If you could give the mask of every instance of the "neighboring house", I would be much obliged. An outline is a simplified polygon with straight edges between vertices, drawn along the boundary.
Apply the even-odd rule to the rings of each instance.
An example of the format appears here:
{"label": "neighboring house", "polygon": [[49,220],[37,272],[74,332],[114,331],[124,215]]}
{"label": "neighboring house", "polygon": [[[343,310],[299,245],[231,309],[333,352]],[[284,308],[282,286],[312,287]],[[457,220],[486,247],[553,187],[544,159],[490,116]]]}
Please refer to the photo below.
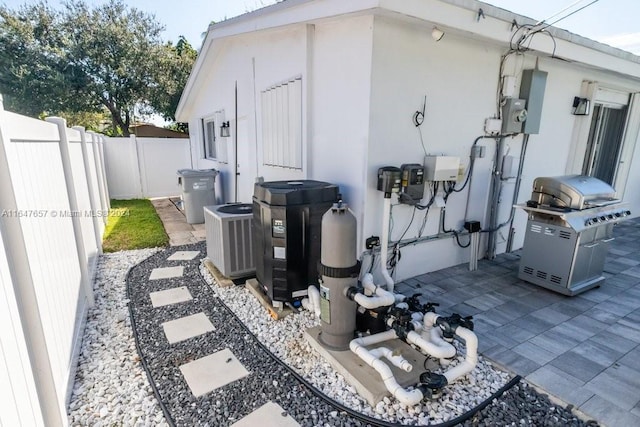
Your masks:
{"label": "neighboring house", "polygon": [[130,132],[138,137],[168,138],[189,138],[189,134],[168,129],[159,127],[151,124],[146,124],[137,124],[129,126]]}
{"label": "neighboring house", "polygon": [[[640,57],[553,27],[524,38],[534,21],[475,0],[288,0],[211,26],[184,92],[176,114],[178,121],[190,123],[193,167],[220,169],[221,201],[251,201],[254,179],[260,175],[266,180],[316,179],[339,184],[343,196],[358,218],[358,251],[364,250],[366,237],[381,234],[383,195],[376,188],[378,167],[423,162],[425,152],[458,157],[466,168],[474,138],[485,134],[485,119],[498,115],[497,93],[518,96],[522,71],[536,67],[548,73],[538,133],[530,135],[517,202],[529,200],[533,178],[578,173],[595,174],[609,180],[636,216],[640,211],[640,148],[637,143],[640,126]],[[461,229],[465,218],[488,226],[496,142],[487,138],[478,144],[486,147],[486,156],[476,159],[471,186],[447,198],[445,228]],[[396,275],[400,279],[468,261],[470,250],[460,248],[452,235],[404,247]],[[426,211],[417,211],[409,228],[414,209],[406,205],[393,206],[391,240],[410,239],[419,236]],[[511,232],[508,225],[495,234],[497,254],[505,251],[511,234],[513,250],[522,246],[527,215],[518,210]],[[502,180],[496,221],[509,219],[516,179]],[[443,209],[432,206],[421,233],[422,237],[438,234]],[[513,157],[515,175],[523,140],[521,135],[504,140],[503,151]],[[588,115],[574,115],[574,97],[590,100]],[[418,128],[414,122],[415,111],[422,111],[425,98],[424,121]],[[220,137],[220,125],[229,123],[230,137]],[[485,253],[487,240],[483,237],[481,256]],[[511,47],[519,51],[504,57]]]}

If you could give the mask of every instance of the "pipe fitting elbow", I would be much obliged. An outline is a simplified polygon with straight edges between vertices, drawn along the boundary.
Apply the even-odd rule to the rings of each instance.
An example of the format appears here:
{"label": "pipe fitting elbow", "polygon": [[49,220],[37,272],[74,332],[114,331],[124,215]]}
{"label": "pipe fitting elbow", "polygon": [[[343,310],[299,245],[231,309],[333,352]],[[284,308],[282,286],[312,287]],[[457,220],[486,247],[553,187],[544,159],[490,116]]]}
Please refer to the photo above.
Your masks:
{"label": "pipe fitting elbow", "polygon": [[352,301],[354,300],[356,295],[359,293],[359,289],[357,287],[353,286],[346,289],[345,294],[348,299]]}

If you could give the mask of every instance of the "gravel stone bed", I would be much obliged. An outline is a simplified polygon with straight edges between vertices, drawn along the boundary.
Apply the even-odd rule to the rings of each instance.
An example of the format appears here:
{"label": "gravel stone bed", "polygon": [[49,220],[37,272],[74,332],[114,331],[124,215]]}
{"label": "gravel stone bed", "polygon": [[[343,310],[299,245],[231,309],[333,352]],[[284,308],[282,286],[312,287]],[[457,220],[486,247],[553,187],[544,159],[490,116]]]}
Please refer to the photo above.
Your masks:
{"label": "gravel stone bed", "polygon": [[[456,417],[475,407],[510,380],[510,375],[494,367],[482,357],[476,369],[468,376],[447,387],[439,399],[408,408],[390,397],[372,407],[312,349],[303,337],[304,330],[319,323],[309,312],[302,312],[275,322],[245,287],[218,288],[201,262],[207,251],[203,242],[164,250],[129,251],[101,257],[96,296],[97,305],[90,313],[68,419],[72,425],[168,425],[148,383],[136,352],[128,314],[124,279],[128,268],[134,265],[127,278],[130,302],[141,351],[161,399],[177,426],[229,426],[269,401],[277,403],[302,426],[362,426],[366,424],[324,401],[269,356],[256,339],[299,374],[329,397],[360,413],[389,422],[411,425],[433,425]],[[553,405],[547,398],[521,382],[463,424],[467,426],[523,425],[542,426],[572,426],[597,425],[594,421],[587,424],[572,414],[570,409]],[[239,380],[197,398],[193,396],[179,369],[181,365],[210,354],[228,347],[251,374]],[[204,311],[216,330],[169,346],[161,327],[161,323]],[[194,299],[190,302],[155,308],[151,306],[149,293],[179,286],[187,286]],[[184,265],[184,277],[152,281],[148,280],[152,268]],[[176,250],[200,250],[200,256],[191,261],[165,261]],[[247,333],[242,323],[256,336]],[[228,312],[232,310],[241,321]]]}
{"label": "gravel stone bed", "polygon": [[136,349],[128,311],[125,287],[125,279],[129,269],[158,251],[158,249],[147,249],[100,255],[95,282],[95,306],[89,310],[79,357],[75,380],[68,410],[68,421],[71,426],[168,426],[163,414],[150,386]]}

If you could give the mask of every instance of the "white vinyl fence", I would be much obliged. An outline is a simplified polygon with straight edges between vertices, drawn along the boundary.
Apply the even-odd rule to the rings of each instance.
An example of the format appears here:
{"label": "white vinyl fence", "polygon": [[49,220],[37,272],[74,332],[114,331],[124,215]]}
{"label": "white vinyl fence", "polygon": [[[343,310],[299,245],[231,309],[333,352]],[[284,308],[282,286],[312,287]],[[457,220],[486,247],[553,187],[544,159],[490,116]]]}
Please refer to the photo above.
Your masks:
{"label": "white vinyl fence", "polygon": [[88,308],[93,305],[93,281],[109,206],[109,195],[104,168],[104,136],[86,132],[81,128],[67,129],[63,119],[52,118],[42,121],[5,111],[0,100],[0,426],[58,426],[67,424],[66,409],[73,384],[79,351]]}
{"label": "white vinyl fence", "polygon": [[165,197],[175,196],[181,193],[176,174],[177,170],[192,167],[190,149],[190,143],[188,138],[163,138],[137,137],[133,135],[129,138],[106,138],[104,146],[107,180],[110,193],[113,199],[123,199]]}

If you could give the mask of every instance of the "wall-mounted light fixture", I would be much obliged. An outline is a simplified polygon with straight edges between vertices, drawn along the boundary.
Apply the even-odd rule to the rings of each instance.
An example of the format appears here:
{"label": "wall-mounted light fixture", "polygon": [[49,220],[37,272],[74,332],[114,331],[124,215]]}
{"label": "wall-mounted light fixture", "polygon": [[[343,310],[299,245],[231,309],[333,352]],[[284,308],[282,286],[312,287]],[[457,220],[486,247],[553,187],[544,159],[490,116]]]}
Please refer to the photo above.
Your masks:
{"label": "wall-mounted light fixture", "polygon": [[230,135],[230,126],[229,121],[225,121],[227,122],[223,122],[220,128],[220,137],[229,137]]}
{"label": "wall-mounted light fixture", "polygon": [[589,115],[590,113],[590,102],[587,98],[575,97],[574,96],[573,105],[573,110],[572,114],[575,115]]}
{"label": "wall-mounted light fixture", "polygon": [[436,27],[434,27],[431,34],[433,39],[437,42],[441,40],[443,37],[445,33],[441,30]]}

